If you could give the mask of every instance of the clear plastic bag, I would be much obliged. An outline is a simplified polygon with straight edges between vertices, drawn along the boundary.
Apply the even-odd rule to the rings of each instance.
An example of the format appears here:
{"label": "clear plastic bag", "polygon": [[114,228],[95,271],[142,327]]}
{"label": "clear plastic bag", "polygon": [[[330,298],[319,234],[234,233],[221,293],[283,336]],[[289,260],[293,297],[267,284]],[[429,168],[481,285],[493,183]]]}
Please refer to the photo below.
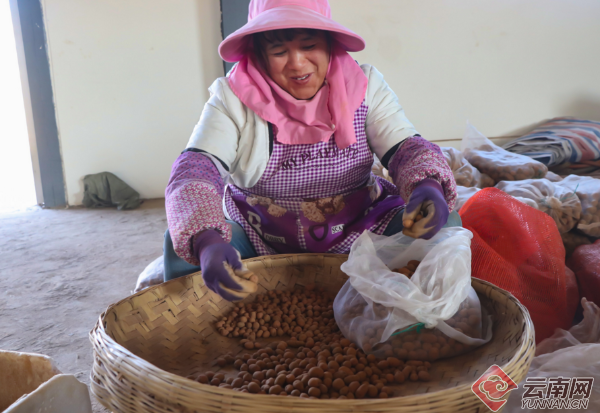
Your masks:
{"label": "clear plastic bag", "polygon": [[581,217],[577,225],[577,229],[590,236],[600,238],[600,179],[593,178],[585,176],[570,175],[554,185],[564,187],[567,191],[575,192],[581,203],[582,208]]}
{"label": "clear plastic bag", "polygon": [[552,182],[558,182],[562,181],[563,178],[559,175],[553,172],[550,171],[549,170],[544,178]]}
{"label": "clear plastic bag", "polygon": [[[334,314],[338,325],[343,334],[362,348],[365,352],[383,356],[393,354],[402,359],[433,360],[437,358],[456,355],[489,341],[491,337],[491,322],[483,312],[478,297],[472,288],[470,274],[471,258],[470,241],[473,233],[463,228],[442,228],[431,240],[415,239],[399,234],[389,237],[381,236],[365,231],[353,244],[348,261],[342,265],[342,270],[350,277],[334,300]],[[406,266],[412,260],[421,261],[411,278],[389,269]]]}
{"label": "clear plastic bag", "polygon": [[568,331],[561,329],[557,329],[553,335],[539,343],[536,347],[536,356],[550,353],[568,347],[585,343],[600,343],[600,309],[595,303],[588,301],[585,297],[581,299],[581,303],[583,310],[583,320],[578,324],[572,327]]}
{"label": "clear plastic bag", "polygon": [[[584,317],[582,322],[572,327],[568,331],[561,329],[557,329],[554,335],[537,344],[536,353],[526,377],[539,377],[552,378],[561,377],[569,379],[574,377],[583,378],[594,378],[594,382],[598,382],[600,378],[600,309],[593,303],[583,298],[581,302],[583,307]],[[507,403],[501,411],[506,413],[551,412],[563,411],[576,412],[585,410],[579,409],[562,409],[550,408],[522,409],[522,399],[526,388],[519,384],[519,388],[512,391]],[[594,384],[589,400],[589,404],[585,411],[600,412],[600,389]]]}
{"label": "clear plastic bag", "polygon": [[537,203],[533,200],[528,198],[516,196],[514,196],[515,199],[533,208],[538,209],[539,209],[539,207]]}
{"label": "clear plastic bag", "polygon": [[461,150],[466,159],[481,172],[488,175],[496,182],[543,178],[547,174],[548,170],[545,165],[526,156],[509,152],[502,148],[496,145],[475,129],[475,127],[468,122],[466,134],[461,143]]}
{"label": "clear plastic bag", "polygon": [[164,258],[165,257],[161,256],[157,258],[146,267],[138,277],[134,294],[144,289],[164,282]]}
{"label": "clear plastic bag", "polygon": [[454,209],[455,211],[459,211],[466,202],[481,189],[474,187],[465,187],[457,185],[457,197]]}
{"label": "clear plastic bag", "polygon": [[457,186],[484,188],[494,186],[494,180],[487,175],[480,172],[464,158],[463,154],[457,149],[450,147],[442,147],[441,149],[451,170],[452,170]]}
{"label": "clear plastic bag", "polygon": [[535,207],[553,218],[556,223],[560,233],[566,233],[573,229],[581,217],[582,207],[578,197],[573,192],[555,184],[546,179],[531,179],[519,181],[501,181],[495,187],[512,196],[528,199],[533,201],[537,204]]}

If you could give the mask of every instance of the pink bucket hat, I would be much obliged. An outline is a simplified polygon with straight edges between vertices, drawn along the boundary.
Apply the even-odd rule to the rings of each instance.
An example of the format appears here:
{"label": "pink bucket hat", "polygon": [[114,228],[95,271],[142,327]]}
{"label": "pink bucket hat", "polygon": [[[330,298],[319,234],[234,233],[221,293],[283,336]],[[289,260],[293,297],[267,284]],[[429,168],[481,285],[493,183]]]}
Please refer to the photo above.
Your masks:
{"label": "pink bucket hat", "polygon": [[248,23],[222,41],[219,47],[219,53],[223,60],[230,62],[239,62],[246,53],[249,42],[249,35],[260,32],[283,29],[296,28],[303,28],[323,30],[329,31],[337,42],[347,51],[352,52],[362,51],[365,47],[365,42],[360,36],[331,19],[331,10],[327,0],[251,0],[249,7]]}

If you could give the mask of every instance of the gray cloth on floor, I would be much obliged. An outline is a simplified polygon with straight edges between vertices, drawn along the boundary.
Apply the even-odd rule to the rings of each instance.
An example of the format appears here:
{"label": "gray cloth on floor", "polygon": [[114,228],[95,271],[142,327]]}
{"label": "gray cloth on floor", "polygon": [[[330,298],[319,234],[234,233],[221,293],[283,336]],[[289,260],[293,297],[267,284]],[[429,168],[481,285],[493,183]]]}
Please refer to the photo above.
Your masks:
{"label": "gray cloth on floor", "polygon": [[86,175],[83,180],[84,184],[84,193],[83,204],[87,207],[106,207],[117,206],[118,210],[127,209],[136,209],[142,202],[140,199],[139,193],[115,175],[109,172],[103,172],[98,174]]}

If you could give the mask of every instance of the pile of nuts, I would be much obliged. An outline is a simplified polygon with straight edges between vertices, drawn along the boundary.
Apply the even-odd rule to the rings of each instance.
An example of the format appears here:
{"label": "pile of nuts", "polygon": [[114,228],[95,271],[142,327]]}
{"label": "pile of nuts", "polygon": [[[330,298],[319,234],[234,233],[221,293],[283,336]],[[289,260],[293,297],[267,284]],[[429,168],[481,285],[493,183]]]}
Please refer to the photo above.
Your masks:
{"label": "pile of nuts", "polygon": [[564,233],[568,232],[574,228],[581,219],[582,206],[577,196],[572,193],[565,193],[561,195],[557,192],[554,196],[542,198],[537,202],[538,206],[538,209],[553,218],[560,233]]}
{"label": "pile of nuts", "polygon": [[[365,333],[369,338],[362,345],[362,349],[340,333],[333,314],[333,295],[309,287],[303,290],[285,291],[274,290],[256,296],[252,303],[239,303],[216,323],[221,335],[231,338],[237,338],[245,349],[256,351],[234,356],[231,352],[215,360],[217,367],[232,365],[239,371],[236,377],[228,377],[222,372],[208,372],[187,378],[203,383],[249,393],[309,398],[336,399],[388,398],[394,395],[391,386],[409,381],[430,381],[430,361],[464,352],[469,348],[435,329],[426,329],[422,331],[409,331],[393,336],[386,343],[379,343],[385,328],[370,328]],[[456,330],[472,337],[477,336],[481,329],[480,308],[470,307],[467,299],[455,316],[445,322]],[[396,271],[411,278],[420,262],[414,260]],[[362,309],[356,306],[345,316],[354,317],[360,314]],[[390,310],[376,303],[374,311],[383,313]],[[284,340],[272,339],[286,336]]]}
{"label": "pile of nuts", "polygon": [[232,311],[216,323],[219,333],[224,336],[232,338],[242,338],[241,342],[247,350],[261,347],[256,341],[262,338],[289,336],[303,345],[312,346],[316,340],[321,340],[326,336],[338,330],[333,313],[333,296],[329,294],[315,291],[312,286],[304,290],[285,291],[271,290],[264,294],[257,295],[254,302],[246,304],[238,303]]}
{"label": "pile of nuts", "polygon": [[406,266],[398,269],[394,269],[393,272],[397,272],[401,274],[406,275],[410,279],[420,264],[420,261],[414,260],[412,260],[408,262]]}
{"label": "pile of nuts", "polygon": [[494,182],[492,178],[487,175],[480,172],[464,158],[463,154],[457,149],[450,147],[441,147],[442,152],[445,157],[447,162],[453,173],[457,185],[465,187],[475,187],[484,188],[494,186]]}
{"label": "pile of nuts", "polygon": [[[463,167],[453,172],[456,184],[461,186],[468,187],[472,187],[485,188],[494,186],[494,180],[486,174],[480,172],[476,168],[469,164],[467,165],[471,168]],[[478,172],[475,176],[474,172]]]}
{"label": "pile of nuts", "polygon": [[414,224],[422,220],[426,215],[422,214],[427,211],[420,210],[418,213],[414,218],[414,219],[415,220],[406,218],[407,219],[403,219],[403,228],[402,233],[407,236],[416,238],[416,235],[411,231],[415,231],[414,230],[410,230],[413,228]]}
{"label": "pile of nuts", "polygon": [[333,341],[317,342],[311,348],[303,346],[296,348],[290,347],[289,342],[296,345],[298,340],[280,341],[257,351],[253,354],[244,354],[235,358],[230,354],[217,360],[217,365],[222,366],[232,363],[239,371],[237,378],[230,377],[226,380],[223,373],[206,372],[195,377],[188,377],[198,382],[249,393],[327,399],[387,398],[393,396],[393,391],[388,385],[402,383],[406,381],[430,381],[430,363],[416,360],[405,362],[394,357],[379,359],[372,355],[367,355],[348,340],[336,333],[328,337]]}
{"label": "pile of nuts", "polygon": [[[387,357],[393,356],[401,360],[415,360],[432,362],[438,359],[454,356],[468,351],[471,347],[449,337],[436,328],[417,330],[413,329],[391,336],[387,341],[382,342],[383,334],[387,326],[390,310],[382,305],[375,303],[371,306],[365,301],[347,309],[340,322],[345,323],[367,314],[365,318],[372,321],[367,325],[358,323],[356,328],[352,330],[353,337],[361,346],[364,352]],[[481,309],[470,304],[469,300],[464,300],[456,314],[444,322],[455,330],[473,338],[481,338]],[[368,326],[362,331],[362,325]]]}
{"label": "pile of nuts", "polygon": [[596,238],[600,237],[600,179],[584,176],[571,175],[554,185],[563,187],[575,193],[579,199],[582,207],[581,218],[577,225],[578,229],[587,235]]}
{"label": "pile of nuts", "polygon": [[[235,356],[230,353],[218,359],[215,364],[221,368],[231,364],[240,371],[236,378],[226,378],[224,373],[206,372],[197,376],[187,377],[198,382],[249,393],[327,399],[389,398],[394,394],[389,386],[407,381],[430,381],[429,361],[415,359],[406,361],[394,356],[393,348],[386,349],[385,357],[377,357],[362,350],[340,334],[333,315],[333,297],[327,293],[307,289],[290,291],[271,291],[257,296],[254,302],[246,304],[239,303],[231,312],[216,323],[222,335],[233,338],[241,338],[241,344],[248,350],[257,349],[253,354],[248,353]],[[283,336],[290,337],[282,341],[276,341],[264,346],[254,340],[266,339]]]}

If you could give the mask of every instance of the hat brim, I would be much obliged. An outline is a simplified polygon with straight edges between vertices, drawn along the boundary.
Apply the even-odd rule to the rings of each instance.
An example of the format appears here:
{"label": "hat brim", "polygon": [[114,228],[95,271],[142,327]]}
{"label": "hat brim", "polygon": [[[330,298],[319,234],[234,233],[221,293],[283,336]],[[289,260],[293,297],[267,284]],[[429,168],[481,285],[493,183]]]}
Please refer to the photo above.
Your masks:
{"label": "hat brim", "polygon": [[219,47],[219,53],[222,59],[228,62],[238,62],[243,58],[247,51],[249,44],[249,35],[260,32],[283,29],[300,28],[323,30],[330,31],[334,38],[346,51],[353,52],[362,51],[365,47],[365,41],[360,36],[336,22],[314,11],[302,6],[286,5],[265,11],[260,14],[222,41]]}

